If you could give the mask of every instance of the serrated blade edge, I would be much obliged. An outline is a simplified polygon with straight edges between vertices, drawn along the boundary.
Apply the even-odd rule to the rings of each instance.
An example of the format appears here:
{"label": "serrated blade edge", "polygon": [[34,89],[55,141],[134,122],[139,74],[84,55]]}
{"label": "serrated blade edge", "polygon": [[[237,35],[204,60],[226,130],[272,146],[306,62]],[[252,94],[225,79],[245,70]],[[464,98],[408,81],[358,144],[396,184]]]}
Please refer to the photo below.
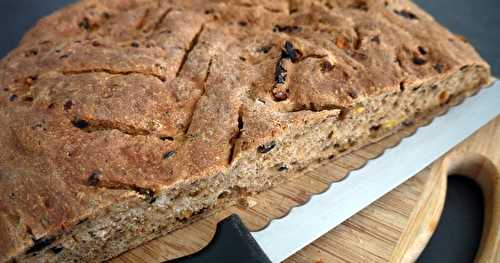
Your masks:
{"label": "serrated blade edge", "polygon": [[332,183],[326,191],[313,196],[306,204],[293,208],[285,217],[272,220],[264,229],[251,233],[261,247],[273,262],[280,262],[315,240],[362,209],[416,174],[472,134],[481,127],[500,114],[500,81],[495,81],[491,87],[482,90],[459,105],[450,108],[446,114],[435,118],[429,125],[418,128],[412,136],[405,138],[394,148],[386,149],[382,155],[368,162],[360,170],[351,171],[346,179],[339,182]]}

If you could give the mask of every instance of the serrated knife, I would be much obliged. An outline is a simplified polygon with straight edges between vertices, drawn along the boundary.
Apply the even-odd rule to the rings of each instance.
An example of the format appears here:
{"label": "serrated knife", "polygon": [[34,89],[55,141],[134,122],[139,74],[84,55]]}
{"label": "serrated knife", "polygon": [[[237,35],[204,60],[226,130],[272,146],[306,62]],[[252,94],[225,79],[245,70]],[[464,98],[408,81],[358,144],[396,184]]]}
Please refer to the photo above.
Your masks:
{"label": "serrated knife", "polygon": [[387,193],[407,180],[471,135],[477,130],[500,114],[500,82],[495,80],[491,86],[482,90],[459,105],[450,108],[446,114],[436,117],[429,125],[419,128],[412,136],[405,138],[396,146],[387,150],[380,156],[367,162],[362,168],[350,172],[347,178],[341,181],[332,183],[328,189],[322,193],[313,196],[306,204],[293,208],[285,217],[273,220],[262,230],[255,232],[249,232],[237,215],[233,215],[218,223],[215,237],[202,251],[170,262],[281,262]]}

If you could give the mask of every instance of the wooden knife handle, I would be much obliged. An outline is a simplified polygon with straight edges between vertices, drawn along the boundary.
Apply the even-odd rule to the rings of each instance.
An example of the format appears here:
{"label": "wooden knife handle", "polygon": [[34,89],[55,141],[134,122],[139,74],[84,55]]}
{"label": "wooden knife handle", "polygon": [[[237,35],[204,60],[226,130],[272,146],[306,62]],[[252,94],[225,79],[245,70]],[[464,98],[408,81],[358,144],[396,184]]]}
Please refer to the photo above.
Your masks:
{"label": "wooden knife handle", "polygon": [[475,262],[500,262],[500,178],[499,169],[485,156],[475,153],[465,153],[462,151],[455,151],[440,159],[432,166],[431,174],[433,178],[427,182],[423,195],[424,195],[409,222],[408,227],[398,243],[398,247],[394,251],[390,262],[414,262],[418,257],[424,248],[437,227],[445,202],[447,182],[447,177],[451,175],[459,175],[468,177],[474,180],[480,187],[483,193],[485,204],[485,219],[481,241],[479,248],[476,255]]}

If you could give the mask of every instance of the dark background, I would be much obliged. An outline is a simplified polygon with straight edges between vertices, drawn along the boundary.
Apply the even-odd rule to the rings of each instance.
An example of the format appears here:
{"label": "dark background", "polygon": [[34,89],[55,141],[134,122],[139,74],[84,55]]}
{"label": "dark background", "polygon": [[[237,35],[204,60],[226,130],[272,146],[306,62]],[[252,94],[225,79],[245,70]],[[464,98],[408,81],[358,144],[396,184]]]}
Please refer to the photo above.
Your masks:
{"label": "dark background", "polygon": [[[444,211],[438,227],[428,246],[417,262],[472,262],[480,238],[483,216],[483,201],[481,192],[473,182],[461,177],[451,177]],[[500,76],[500,0],[413,0],[430,13],[441,23],[454,32],[465,36],[476,48],[482,56],[491,64],[494,75]],[[23,34],[41,17],[64,5],[75,1],[69,0],[0,0],[0,57],[4,57],[10,50],[16,47]]]}

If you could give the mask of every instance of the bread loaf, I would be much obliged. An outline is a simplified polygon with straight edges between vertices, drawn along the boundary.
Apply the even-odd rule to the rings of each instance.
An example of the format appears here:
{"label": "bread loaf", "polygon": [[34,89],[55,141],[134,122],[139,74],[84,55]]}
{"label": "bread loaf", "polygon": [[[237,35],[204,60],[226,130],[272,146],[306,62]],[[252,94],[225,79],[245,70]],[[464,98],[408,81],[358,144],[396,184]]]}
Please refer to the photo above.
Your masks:
{"label": "bread loaf", "polygon": [[403,0],[279,0],[274,1],[254,0],[214,1],[196,0],[82,0],[40,20],[25,36],[18,47],[0,61],[0,261],[76,262],[106,260],[151,239],[167,233],[247,195],[264,190],[319,163],[333,159],[396,131],[476,91],[490,79],[489,67],[464,38],[449,32],[411,2]]}

